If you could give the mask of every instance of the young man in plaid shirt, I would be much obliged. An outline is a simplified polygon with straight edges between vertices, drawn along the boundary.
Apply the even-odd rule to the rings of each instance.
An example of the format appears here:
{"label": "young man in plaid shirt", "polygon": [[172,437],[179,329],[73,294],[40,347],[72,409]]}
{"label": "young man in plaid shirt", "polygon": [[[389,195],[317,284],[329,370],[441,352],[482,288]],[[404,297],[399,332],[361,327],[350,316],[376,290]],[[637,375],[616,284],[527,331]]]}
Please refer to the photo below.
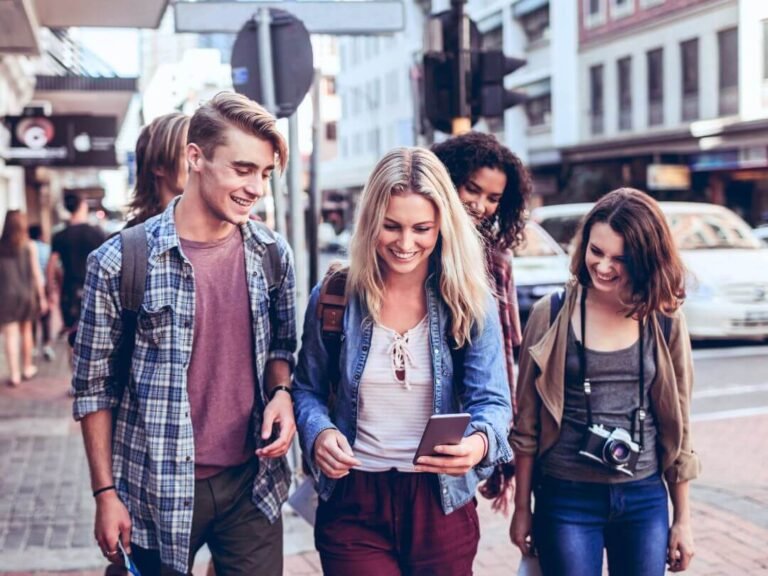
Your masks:
{"label": "young man in plaid shirt", "polygon": [[[74,351],[74,417],[81,421],[96,503],[95,536],[107,560],[119,563],[118,539],[132,554],[143,575],[189,573],[197,550],[207,543],[219,573],[282,575],[282,539],[281,506],[287,496],[290,474],[284,457],[295,432],[290,382],[296,340],[294,271],[290,249],[281,237],[270,234],[248,217],[254,204],[265,194],[272,170],[285,167],[288,151],[272,116],[258,104],[240,95],[221,93],[202,106],[191,119],[185,156],[190,176],[183,194],[161,214],[146,221],[148,263],[143,302],[138,314],[130,378],[124,387],[114,368],[122,330],[120,294],[121,239],[114,237],[89,256],[82,316]],[[280,261],[280,278],[270,294],[266,269],[275,241]]]}

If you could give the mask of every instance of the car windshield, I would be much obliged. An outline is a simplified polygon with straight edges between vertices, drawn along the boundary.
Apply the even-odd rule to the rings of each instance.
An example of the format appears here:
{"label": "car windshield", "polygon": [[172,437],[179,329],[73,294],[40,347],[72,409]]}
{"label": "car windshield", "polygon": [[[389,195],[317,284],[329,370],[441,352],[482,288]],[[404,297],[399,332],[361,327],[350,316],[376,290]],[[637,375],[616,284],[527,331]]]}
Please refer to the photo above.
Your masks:
{"label": "car windshield", "polygon": [[714,213],[673,213],[667,215],[673,237],[680,250],[719,249],[756,249],[762,247],[752,233],[750,228],[738,217],[727,212],[716,212]]}
{"label": "car windshield", "polygon": [[541,225],[550,236],[555,239],[560,246],[566,248],[577,233],[581,221],[585,214],[574,214],[572,215],[548,217],[540,222]]}
{"label": "car windshield", "polygon": [[533,224],[528,224],[524,230],[525,241],[514,249],[514,253],[516,257],[539,257],[556,256],[562,254],[558,249],[557,244],[540,228]]}

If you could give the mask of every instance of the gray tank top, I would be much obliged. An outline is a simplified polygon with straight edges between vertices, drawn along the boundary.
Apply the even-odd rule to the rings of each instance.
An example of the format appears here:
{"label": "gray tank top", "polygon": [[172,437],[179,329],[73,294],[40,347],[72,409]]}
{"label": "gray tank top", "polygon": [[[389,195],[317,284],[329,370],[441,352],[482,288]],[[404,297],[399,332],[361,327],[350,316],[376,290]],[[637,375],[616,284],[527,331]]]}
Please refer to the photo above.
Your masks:
{"label": "gray tank top", "polygon": [[[644,426],[644,450],[641,454],[634,477],[613,470],[597,462],[593,462],[578,454],[586,428],[587,416],[583,384],[580,377],[578,341],[570,324],[566,354],[564,411],[560,437],[556,444],[541,457],[541,471],[546,475],[565,480],[585,482],[610,483],[620,483],[642,479],[658,473],[659,467],[656,443],[657,436],[656,421],[652,410],[649,391],[656,373],[655,360],[655,344],[651,330],[647,322],[644,331],[644,349],[645,403],[647,415]],[[606,352],[586,350],[588,376],[592,385],[592,403],[593,423],[610,427],[621,427],[631,433],[632,417],[639,404],[638,389],[639,363],[639,341],[622,350]]]}

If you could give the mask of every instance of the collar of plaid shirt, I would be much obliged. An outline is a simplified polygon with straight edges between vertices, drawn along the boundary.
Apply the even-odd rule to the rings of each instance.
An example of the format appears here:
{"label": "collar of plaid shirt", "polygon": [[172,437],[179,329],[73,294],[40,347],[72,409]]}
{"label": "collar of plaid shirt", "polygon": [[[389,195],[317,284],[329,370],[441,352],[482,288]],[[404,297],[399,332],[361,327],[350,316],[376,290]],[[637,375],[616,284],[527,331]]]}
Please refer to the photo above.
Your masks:
{"label": "collar of plaid shirt", "polygon": [[[113,471],[118,493],[131,513],[133,525],[132,540],[137,546],[160,550],[162,562],[186,574],[194,495],[194,444],[186,388],[186,373],[192,348],[194,317],[194,281],[191,265],[181,252],[174,220],[175,199],[163,213],[146,222],[148,245],[148,271],[144,302],[139,314],[130,390],[120,390],[112,373],[111,355],[120,336],[119,284],[121,261],[120,237],[111,238],[89,257],[83,306],[74,353],[73,387],[75,392],[73,413],[76,420],[98,410],[115,409],[116,417],[113,444]],[[244,242],[254,338],[257,380],[263,381],[267,361],[281,359],[293,364],[296,345],[295,308],[295,281],[291,251],[282,236],[272,240],[250,221],[240,226]],[[251,494],[255,505],[272,523],[279,518],[288,493],[291,475],[285,458],[261,461]],[[268,242],[277,241],[283,274],[275,301],[270,301],[261,261]],[[266,402],[262,385],[253,412],[253,430],[260,431],[262,408]],[[264,444],[257,433],[253,435],[257,447]]]}

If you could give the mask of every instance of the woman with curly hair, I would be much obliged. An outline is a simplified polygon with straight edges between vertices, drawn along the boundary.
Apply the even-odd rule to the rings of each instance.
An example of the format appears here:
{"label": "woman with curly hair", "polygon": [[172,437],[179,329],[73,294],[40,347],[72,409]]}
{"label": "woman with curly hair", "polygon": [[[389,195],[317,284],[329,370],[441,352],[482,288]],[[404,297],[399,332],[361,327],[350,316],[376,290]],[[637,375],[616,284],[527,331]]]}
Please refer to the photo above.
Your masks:
{"label": "woman with curly hair", "polygon": [[[491,135],[475,132],[470,132],[432,146],[432,150],[447,168],[461,200],[478,228],[486,239],[486,256],[494,283],[503,334],[508,381],[515,409],[514,361],[513,350],[522,340],[517,297],[513,274],[513,248],[522,242],[525,223],[525,207],[532,190],[531,177],[519,158]],[[495,498],[494,508],[505,511],[512,496],[514,466],[510,463],[499,467],[480,490],[486,498]]]}

